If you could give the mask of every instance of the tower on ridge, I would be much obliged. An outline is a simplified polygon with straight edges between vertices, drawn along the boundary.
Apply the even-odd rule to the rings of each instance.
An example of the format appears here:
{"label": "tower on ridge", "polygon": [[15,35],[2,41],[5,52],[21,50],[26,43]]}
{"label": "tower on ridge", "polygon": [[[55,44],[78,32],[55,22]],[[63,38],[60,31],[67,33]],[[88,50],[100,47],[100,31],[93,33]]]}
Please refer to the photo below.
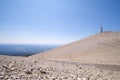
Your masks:
{"label": "tower on ridge", "polygon": [[100,32],[101,34],[103,31],[103,27],[101,25]]}

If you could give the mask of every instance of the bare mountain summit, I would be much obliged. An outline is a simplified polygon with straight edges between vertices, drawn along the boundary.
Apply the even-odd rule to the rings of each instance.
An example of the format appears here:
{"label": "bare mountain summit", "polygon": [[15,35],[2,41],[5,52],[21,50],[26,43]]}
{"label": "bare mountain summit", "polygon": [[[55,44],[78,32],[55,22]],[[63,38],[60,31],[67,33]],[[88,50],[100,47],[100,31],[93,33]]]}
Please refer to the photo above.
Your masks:
{"label": "bare mountain summit", "polygon": [[89,63],[106,64],[120,64],[120,32],[102,32],[104,33],[99,33],[95,35],[93,35],[87,38],[74,42],[69,44],[52,50],[42,53],[31,56],[31,58],[35,57],[37,59],[51,60],[68,61],[75,61],[83,63]]}
{"label": "bare mountain summit", "polygon": [[75,42],[72,43],[55,49],[42,53],[27,57],[11,56],[0,55],[0,80],[120,80],[120,36],[120,32],[103,32],[89,37],[85,39]]}

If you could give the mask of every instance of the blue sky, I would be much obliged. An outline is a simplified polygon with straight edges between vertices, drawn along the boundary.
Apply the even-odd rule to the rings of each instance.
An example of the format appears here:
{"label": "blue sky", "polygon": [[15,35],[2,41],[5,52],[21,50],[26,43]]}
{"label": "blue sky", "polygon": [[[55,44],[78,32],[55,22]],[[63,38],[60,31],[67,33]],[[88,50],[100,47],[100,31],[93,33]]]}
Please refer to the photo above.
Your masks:
{"label": "blue sky", "polygon": [[3,44],[8,44],[6,43],[13,44],[64,44],[78,40],[99,32],[99,29],[102,24],[105,31],[120,31],[120,0],[0,0],[0,43]]}

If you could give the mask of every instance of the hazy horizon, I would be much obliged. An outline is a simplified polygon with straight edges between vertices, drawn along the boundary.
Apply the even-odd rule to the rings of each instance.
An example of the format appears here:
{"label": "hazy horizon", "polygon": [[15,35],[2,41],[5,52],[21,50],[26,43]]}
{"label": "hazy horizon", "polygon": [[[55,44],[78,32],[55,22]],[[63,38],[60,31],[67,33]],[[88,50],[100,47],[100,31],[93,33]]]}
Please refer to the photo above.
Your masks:
{"label": "hazy horizon", "polygon": [[101,25],[103,26],[103,30],[106,31],[120,31],[120,5],[119,6],[120,0],[51,0],[53,1],[47,0],[0,0],[0,44],[38,44],[61,45],[76,41],[94,34],[99,32]]}
{"label": "hazy horizon", "polygon": [[15,45],[11,44],[12,45],[0,45],[0,55],[4,55],[17,56],[28,56],[40,53],[53,49],[59,47],[56,45],[57,46],[53,45],[20,45],[22,44],[18,45],[19,44]]}

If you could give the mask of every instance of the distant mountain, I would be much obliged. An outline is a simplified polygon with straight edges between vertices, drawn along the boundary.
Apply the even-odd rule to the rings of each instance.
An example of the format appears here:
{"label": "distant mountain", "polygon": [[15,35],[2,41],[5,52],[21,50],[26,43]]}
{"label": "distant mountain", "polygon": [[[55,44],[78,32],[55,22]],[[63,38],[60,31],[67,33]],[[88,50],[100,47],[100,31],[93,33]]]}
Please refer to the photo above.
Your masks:
{"label": "distant mountain", "polygon": [[37,59],[41,59],[43,57],[44,59],[51,60],[69,61],[78,61],[82,63],[94,63],[111,64],[120,64],[120,32],[102,32],[104,33],[99,33],[91,36],[87,38],[77,41],[61,47],[45,52],[41,54],[38,54],[31,56],[32,58],[35,57]]}

